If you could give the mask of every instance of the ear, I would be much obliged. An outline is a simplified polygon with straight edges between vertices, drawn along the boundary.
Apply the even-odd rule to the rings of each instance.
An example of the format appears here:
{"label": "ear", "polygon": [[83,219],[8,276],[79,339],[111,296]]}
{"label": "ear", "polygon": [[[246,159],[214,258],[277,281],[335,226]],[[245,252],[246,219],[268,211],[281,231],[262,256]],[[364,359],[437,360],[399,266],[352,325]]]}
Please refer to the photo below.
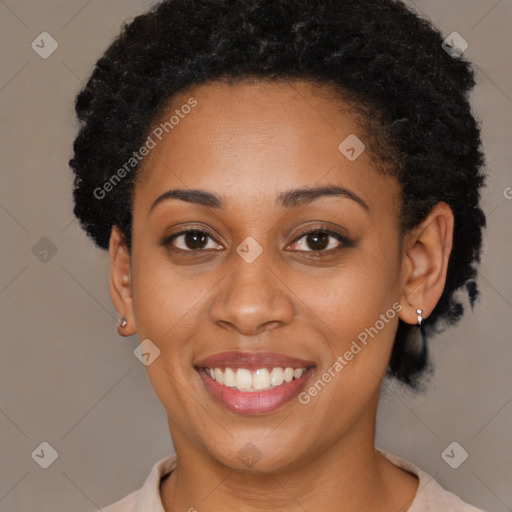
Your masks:
{"label": "ear", "polygon": [[400,313],[400,318],[405,322],[411,324],[417,324],[417,309],[421,309],[423,318],[427,317],[435,307],[442,294],[445,284],[449,258],[452,249],[454,220],[453,213],[449,206],[443,202],[438,202],[424,221],[407,235],[404,247],[404,259],[403,263],[404,277],[401,300],[403,307]]}
{"label": "ear", "polygon": [[131,258],[122,233],[117,226],[113,226],[111,232],[109,244],[110,269],[109,280],[109,286],[111,298],[114,306],[121,318],[127,318],[127,325],[123,327],[119,322],[117,329],[119,335],[126,337],[135,334],[136,330],[133,308],[132,294],[131,289]]}

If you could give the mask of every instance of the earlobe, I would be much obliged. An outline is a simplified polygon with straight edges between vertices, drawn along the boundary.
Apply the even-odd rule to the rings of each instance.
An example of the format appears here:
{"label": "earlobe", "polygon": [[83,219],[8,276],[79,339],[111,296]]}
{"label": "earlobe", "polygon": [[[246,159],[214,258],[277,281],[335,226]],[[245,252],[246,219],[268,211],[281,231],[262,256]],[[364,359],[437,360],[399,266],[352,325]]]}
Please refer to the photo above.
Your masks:
{"label": "earlobe", "polygon": [[112,227],[109,245],[110,266],[109,283],[110,294],[114,306],[121,316],[117,329],[120,336],[129,336],[135,334],[136,330],[134,321],[133,306],[131,284],[131,257],[125,242],[123,235],[117,226]]}
{"label": "earlobe", "polygon": [[[425,220],[416,228],[410,232],[405,245],[404,254],[404,283],[402,291],[401,303],[403,307],[400,313],[400,317],[405,323],[416,324],[428,316],[435,307],[442,294],[446,280],[449,258],[452,247],[454,218],[451,210],[446,203],[440,202],[435,205]],[[417,312],[421,309],[421,314]]]}

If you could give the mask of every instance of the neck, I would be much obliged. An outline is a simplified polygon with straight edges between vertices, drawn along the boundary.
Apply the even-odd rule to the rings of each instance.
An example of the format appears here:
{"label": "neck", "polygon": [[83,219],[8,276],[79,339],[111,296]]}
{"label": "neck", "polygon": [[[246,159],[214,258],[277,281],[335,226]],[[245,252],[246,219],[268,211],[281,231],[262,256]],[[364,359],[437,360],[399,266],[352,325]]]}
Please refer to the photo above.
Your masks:
{"label": "neck", "polygon": [[206,453],[178,436],[173,435],[179,465],[161,485],[161,498],[166,512],[174,512],[180,510],[256,512],[282,510],[288,512],[303,512],[307,510],[335,510],[342,512],[357,510],[387,510],[406,511],[413,499],[417,489],[418,481],[416,477],[396,467],[376,451],[374,445],[374,433],[376,409],[376,403],[375,408],[346,434],[314,455],[306,454],[303,459],[285,470],[278,470],[272,473],[234,471],[219,464]]}

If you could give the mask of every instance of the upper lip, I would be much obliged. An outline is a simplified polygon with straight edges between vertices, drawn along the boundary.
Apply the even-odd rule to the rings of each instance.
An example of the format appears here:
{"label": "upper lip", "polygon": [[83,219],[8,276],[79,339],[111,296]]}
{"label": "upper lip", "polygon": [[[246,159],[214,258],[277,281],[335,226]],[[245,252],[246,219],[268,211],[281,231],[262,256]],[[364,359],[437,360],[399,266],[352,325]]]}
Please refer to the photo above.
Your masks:
{"label": "upper lip", "polygon": [[305,368],[314,366],[313,362],[285,355],[285,354],[269,352],[240,352],[232,351],[228,352],[218,353],[199,360],[194,366],[200,368],[221,368],[225,367],[236,368],[244,368],[254,370],[269,367],[278,367]]}

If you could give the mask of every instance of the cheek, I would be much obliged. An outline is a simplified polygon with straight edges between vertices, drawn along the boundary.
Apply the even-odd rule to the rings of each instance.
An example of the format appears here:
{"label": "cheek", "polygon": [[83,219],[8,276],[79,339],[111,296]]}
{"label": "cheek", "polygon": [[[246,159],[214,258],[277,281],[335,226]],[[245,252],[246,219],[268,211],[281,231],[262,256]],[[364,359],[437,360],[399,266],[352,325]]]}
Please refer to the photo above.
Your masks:
{"label": "cheek", "polygon": [[[337,407],[341,403],[351,403],[356,408],[367,402],[376,391],[386,370],[398,322],[398,314],[400,310],[400,263],[398,243],[394,246],[376,238],[373,243],[368,242],[365,247],[360,247],[357,252],[333,273],[314,283],[301,281],[294,290],[299,296],[304,298],[306,307],[312,312],[310,318],[324,334],[327,341],[323,355],[322,368],[316,377],[328,381],[331,392],[323,393],[318,405]],[[319,389],[323,389],[321,382],[316,389],[310,389],[313,395],[320,394]],[[355,395],[359,396],[357,404],[351,401]]]}
{"label": "cheek", "polygon": [[133,255],[133,299],[135,320],[137,328],[137,335],[140,341],[148,339],[159,349],[159,355],[151,364],[145,367],[148,377],[157,396],[168,411],[172,410],[177,422],[191,407],[190,400],[190,392],[183,392],[184,388],[193,385],[192,375],[194,370],[189,363],[193,358],[195,348],[189,340],[197,338],[196,334],[197,326],[202,324],[201,298],[206,296],[211,286],[207,278],[192,281],[165,261],[165,256],[159,255],[156,248],[157,253],[149,251]]}
{"label": "cheek", "polygon": [[382,247],[361,248],[336,269],[321,277],[296,280],[293,287],[295,293],[300,297],[319,320],[323,322],[331,333],[343,333],[341,339],[353,338],[366,328],[371,326],[399,300],[400,294],[399,285],[400,281],[398,252],[392,249],[385,252]]}
{"label": "cheek", "polygon": [[153,336],[163,344],[172,343],[180,338],[179,333],[183,333],[186,325],[190,325],[191,321],[197,322],[201,311],[201,298],[206,296],[213,287],[214,283],[210,278],[210,273],[204,272],[204,278],[191,280],[187,274],[186,266],[182,268],[174,266],[166,259],[165,250],[157,248],[150,250],[143,250],[133,255],[133,279],[134,283],[133,292],[134,306],[138,335],[148,337]]}

